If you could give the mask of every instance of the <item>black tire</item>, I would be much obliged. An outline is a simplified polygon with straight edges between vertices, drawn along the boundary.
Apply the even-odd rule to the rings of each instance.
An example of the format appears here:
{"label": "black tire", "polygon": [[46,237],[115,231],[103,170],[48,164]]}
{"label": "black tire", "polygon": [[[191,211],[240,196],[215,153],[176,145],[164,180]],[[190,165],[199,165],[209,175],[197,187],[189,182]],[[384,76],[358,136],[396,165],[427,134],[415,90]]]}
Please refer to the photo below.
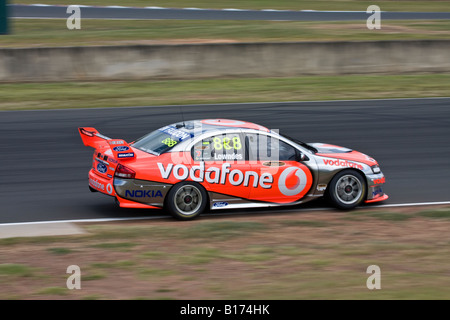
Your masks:
{"label": "black tire", "polygon": [[365,179],[363,175],[357,171],[353,170],[343,170],[336,174],[328,185],[327,192],[328,198],[332,204],[334,206],[339,209],[346,210],[353,209],[363,202],[366,196],[367,188]]}
{"label": "black tire", "polygon": [[197,183],[189,181],[185,181],[174,185],[170,190],[167,195],[165,203],[165,207],[170,214],[175,218],[179,220],[190,220],[194,219],[204,212],[208,202],[208,198],[207,193],[201,185]]}

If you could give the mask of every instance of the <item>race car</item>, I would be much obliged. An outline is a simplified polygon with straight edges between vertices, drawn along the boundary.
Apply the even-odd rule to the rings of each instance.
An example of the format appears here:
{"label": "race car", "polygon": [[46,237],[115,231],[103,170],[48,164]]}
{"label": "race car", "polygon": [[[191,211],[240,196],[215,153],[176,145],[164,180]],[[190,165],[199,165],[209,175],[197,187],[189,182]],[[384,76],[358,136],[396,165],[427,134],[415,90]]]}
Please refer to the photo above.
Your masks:
{"label": "race car", "polygon": [[336,208],[350,210],[361,204],[382,201],[389,197],[382,190],[386,180],[376,160],[355,150],[325,143],[305,143],[254,123],[227,119],[204,119],[179,122],[162,127],[130,143],[120,139],[112,139],[101,134],[93,127],[80,127],[79,132],[84,145],[95,148],[92,166],[89,172],[89,189],[115,198],[120,207],[164,209],[180,221],[194,219],[207,210],[294,205],[326,196]]}

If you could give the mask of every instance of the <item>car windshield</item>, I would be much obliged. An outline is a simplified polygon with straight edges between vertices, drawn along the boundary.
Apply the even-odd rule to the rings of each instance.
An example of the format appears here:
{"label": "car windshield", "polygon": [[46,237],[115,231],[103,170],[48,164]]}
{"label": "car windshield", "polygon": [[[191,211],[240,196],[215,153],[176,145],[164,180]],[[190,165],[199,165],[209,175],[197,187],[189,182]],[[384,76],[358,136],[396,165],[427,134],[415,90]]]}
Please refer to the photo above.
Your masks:
{"label": "car windshield", "polygon": [[133,147],[143,151],[151,154],[158,155],[165,153],[184,140],[191,138],[191,134],[174,126],[166,126],[150,133],[140,138],[133,143]]}
{"label": "car windshield", "polygon": [[311,151],[314,153],[317,153],[318,150],[312,146],[295,138],[293,138],[284,134],[279,134],[282,136],[286,138]]}

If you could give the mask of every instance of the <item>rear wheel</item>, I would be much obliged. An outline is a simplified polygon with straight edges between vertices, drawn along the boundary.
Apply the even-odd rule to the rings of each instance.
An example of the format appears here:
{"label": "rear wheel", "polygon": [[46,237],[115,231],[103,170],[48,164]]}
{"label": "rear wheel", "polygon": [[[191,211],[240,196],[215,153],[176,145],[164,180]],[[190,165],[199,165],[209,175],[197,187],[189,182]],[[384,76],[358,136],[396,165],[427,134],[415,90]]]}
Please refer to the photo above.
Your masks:
{"label": "rear wheel", "polygon": [[356,171],[352,170],[343,170],[334,176],[329,185],[328,190],[328,195],[330,200],[335,207],[346,210],[352,209],[359,205],[364,200],[366,193],[366,184],[363,175]]}
{"label": "rear wheel", "polygon": [[177,219],[182,220],[190,220],[195,218],[201,214],[205,210],[207,203],[207,193],[201,185],[188,181],[179,183],[172,187],[167,196],[166,203],[166,207],[170,214]]}

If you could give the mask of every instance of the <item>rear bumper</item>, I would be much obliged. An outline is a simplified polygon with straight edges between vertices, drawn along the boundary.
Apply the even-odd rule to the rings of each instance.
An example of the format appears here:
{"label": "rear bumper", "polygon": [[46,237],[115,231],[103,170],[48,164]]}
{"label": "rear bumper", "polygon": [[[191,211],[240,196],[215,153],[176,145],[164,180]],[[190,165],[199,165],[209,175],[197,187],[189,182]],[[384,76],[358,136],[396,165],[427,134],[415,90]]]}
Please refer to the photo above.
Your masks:
{"label": "rear bumper", "polygon": [[113,183],[112,179],[107,179],[96,174],[92,168],[89,172],[89,186],[93,189],[107,195],[112,196],[116,196],[115,189],[114,191]]}
{"label": "rear bumper", "polygon": [[116,196],[122,206],[126,204],[129,208],[134,202],[136,208],[137,207],[142,205],[154,207],[163,207],[165,198],[172,185],[157,182],[135,179],[130,179],[114,178],[114,188],[117,194]]}
{"label": "rear bumper", "polygon": [[[131,200],[123,198],[116,193],[116,189],[113,185],[115,180],[111,179],[107,179],[96,174],[92,168],[89,172],[89,186],[92,191],[97,191],[107,195],[115,197],[120,207],[127,208],[137,208],[156,209],[160,209],[160,207],[151,205],[149,204],[141,203]],[[117,179],[119,184],[126,179]]]}

